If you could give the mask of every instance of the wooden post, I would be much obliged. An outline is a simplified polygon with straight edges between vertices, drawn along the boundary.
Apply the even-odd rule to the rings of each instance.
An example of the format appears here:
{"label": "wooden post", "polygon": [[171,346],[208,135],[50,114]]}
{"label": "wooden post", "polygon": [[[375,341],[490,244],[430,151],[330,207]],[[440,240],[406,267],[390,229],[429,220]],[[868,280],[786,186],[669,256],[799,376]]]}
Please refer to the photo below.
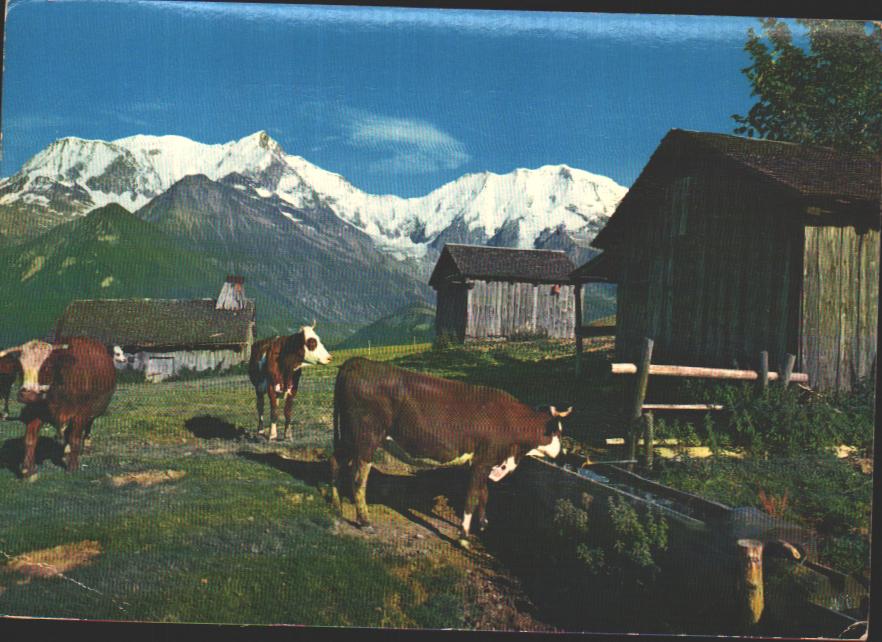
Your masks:
{"label": "wooden post", "polygon": [[654,418],[652,412],[647,412],[643,415],[644,423],[644,429],[643,433],[644,437],[644,452],[643,465],[646,470],[651,470],[653,463],[653,452],[654,430]]}
{"label": "wooden post", "polygon": [[582,353],[583,351],[583,340],[581,335],[582,319],[582,312],[581,283],[576,283],[574,286],[575,310],[575,328],[574,328],[576,347],[576,360],[575,369],[577,378],[581,372]]}
{"label": "wooden post", "polygon": [[764,392],[768,389],[769,375],[769,368],[768,351],[761,351],[760,356],[760,387],[762,392]]}
{"label": "wooden post", "polygon": [[796,358],[794,354],[787,353],[785,356],[780,377],[783,387],[788,387],[792,377]]}
{"label": "wooden post", "polygon": [[764,608],[764,596],[762,563],[763,541],[751,539],[741,539],[737,541],[738,551],[738,583],[739,616],[741,620],[741,625],[747,630],[753,629],[761,618]]}
{"label": "wooden post", "polygon": [[[640,360],[637,366],[634,389],[634,394],[626,440],[627,450],[626,459],[636,459],[636,444],[639,425],[643,412],[643,404],[647,391],[652,352],[654,341],[649,338],[644,338]],[[629,468],[633,468],[632,464]]]}

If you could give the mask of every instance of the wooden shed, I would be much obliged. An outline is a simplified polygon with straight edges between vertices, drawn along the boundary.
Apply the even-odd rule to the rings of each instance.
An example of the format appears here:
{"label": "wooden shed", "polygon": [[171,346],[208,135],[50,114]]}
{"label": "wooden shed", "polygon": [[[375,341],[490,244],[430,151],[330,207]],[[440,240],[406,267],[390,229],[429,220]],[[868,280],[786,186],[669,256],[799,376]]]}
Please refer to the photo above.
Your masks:
{"label": "wooden shed", "polygon": [[616,358],[635,361],[644,335],[655,340],[653,361],[696,365],[756,367],[760,351],[769,351],[770,367],[777,368],[784,353],[797,354],[797,369],[808,373],[811,386],[821,389],[847,389],[860,379],[875,374],[880,244],[880,160],[876,155],[844,153],[825,148],[674,129],[668,133],[593,244],[605,252],[571,274],[576,283],[600,277],[617,283]]}
{"label": "wooden shed", "polygon": [[255,302],[244,297],[241,277],[228,277],[218,298],[186,300],[162,299],[119,299],[75,300],[69,304],[56,324],[55,335],[60,340],[70,336],[90,336],[108,345],[119,345],[129,357],[130,367],[144,371],[147,381],[160,381],[179,372],[184,368],[191,370],[225,369],[247,360],[254,340]]}
{"label": "wooden shed", "polygon": [[452,244],[446,244],[428,282],[437,292],[436,333],[455,337],[460,341],[487,339],[507,339],[519,336],[544,336],[557,339],[574,337],[576,301],[569,273],[576,267],[563,251],[531,250]]}

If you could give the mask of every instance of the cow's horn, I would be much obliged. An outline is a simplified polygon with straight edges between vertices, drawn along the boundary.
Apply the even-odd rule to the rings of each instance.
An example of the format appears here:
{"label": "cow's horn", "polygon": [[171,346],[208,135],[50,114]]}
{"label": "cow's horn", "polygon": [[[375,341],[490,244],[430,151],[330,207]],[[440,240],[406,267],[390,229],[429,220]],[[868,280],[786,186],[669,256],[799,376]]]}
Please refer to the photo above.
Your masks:
{"label": "cow's horn", "polygon": [[53,346],[53,350],[66,350],[70,347],[69,346],[68,344],[60,344]]}
{"label": "cow's horn", "polygon": [[311,327],[313,328],[311,329],[315,329],[316,325],[316,322],[317,324],[315,317],[313,323]]}
{"label": "cow's horn", "polygon": [[17,352],[22,352],[24,345],[13,347],[0,351],[0,359],[12,353]]}
{"label": "cow's horn", "polygon": [[566,411],[558,411],[555,406],[550,406],[552,416],[562,418],[568,417],[571,413],[573,409],[572,405]]}

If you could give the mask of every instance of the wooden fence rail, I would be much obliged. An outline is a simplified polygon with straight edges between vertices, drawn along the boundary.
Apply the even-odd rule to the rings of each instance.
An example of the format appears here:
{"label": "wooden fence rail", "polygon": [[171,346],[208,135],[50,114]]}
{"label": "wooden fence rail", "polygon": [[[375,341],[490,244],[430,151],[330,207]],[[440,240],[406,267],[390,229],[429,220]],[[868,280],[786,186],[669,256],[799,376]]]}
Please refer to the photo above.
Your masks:
{"label": "wooden fence rail", "polygon": [[[649,375],[700,378],[738,380],[761,380],[762,373],[756,371],[701,367],[651,364],[649,368]],[[631,363],[612,363],[612,374],[637,374],[639,365]],[[791,373],[790,382],[801,383],[808,383],[808,377],[807,373]],[[768,374],[768,381],[776,381],[784,376],[771,370]]]}
{"label": "wooden fence rail", "polygon": [[795,355],[785,354],[780,373],[769,371],[768,352],[764,351],[759,354],[760,371],[703,367],[651,364],[653,340],[645,337],[639,363],[615,363],[611,365],[612,375],[635,375],[634,391],[629,410],[629,421],[625,439],[627,458],[632,460],[636,458],[637,435],[642,431],[644,436],[643,467],[652,467],[653,455],[652,447],[654,428],[653,411],[717,411],[725,409],[721,404],[645,404],[649,375],[730,380],[759,381],[762,391],[766,390],[770,381],[780,380],[784,388],[791,382],[808,383],[808,375],[804,373],[794,373]]}

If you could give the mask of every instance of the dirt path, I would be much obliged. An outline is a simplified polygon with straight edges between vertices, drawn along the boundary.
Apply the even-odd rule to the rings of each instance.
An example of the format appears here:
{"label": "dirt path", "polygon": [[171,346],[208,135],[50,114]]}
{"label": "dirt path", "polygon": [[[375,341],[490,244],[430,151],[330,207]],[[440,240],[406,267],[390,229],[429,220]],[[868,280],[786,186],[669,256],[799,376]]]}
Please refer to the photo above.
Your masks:
{"label": "dirt path", "polygon": [[[444,469],[433,471],[415,471],[391,458],[381,457],[382,462],[375,466],[369,479],[368,500],[374,532],[369,534],[355,527],[355,511],[352,502],[344,498],[342,519],[336,518],[335,531],[339,534],[390,545],[405,558],[440,565],[452,565],[464,571],[467,577],[463,594],[466,629],[512,631],[557,631],[554,627],[542,621],[519,580],[485,549],[478,537],[471,539],[471,550],[465,550],[457,542],[462,517],[450,501],[459,502],[464,488],[464,470]],[[322,462],[326,454],[319,448],[289,450],[280,456],[293,462]]]}

